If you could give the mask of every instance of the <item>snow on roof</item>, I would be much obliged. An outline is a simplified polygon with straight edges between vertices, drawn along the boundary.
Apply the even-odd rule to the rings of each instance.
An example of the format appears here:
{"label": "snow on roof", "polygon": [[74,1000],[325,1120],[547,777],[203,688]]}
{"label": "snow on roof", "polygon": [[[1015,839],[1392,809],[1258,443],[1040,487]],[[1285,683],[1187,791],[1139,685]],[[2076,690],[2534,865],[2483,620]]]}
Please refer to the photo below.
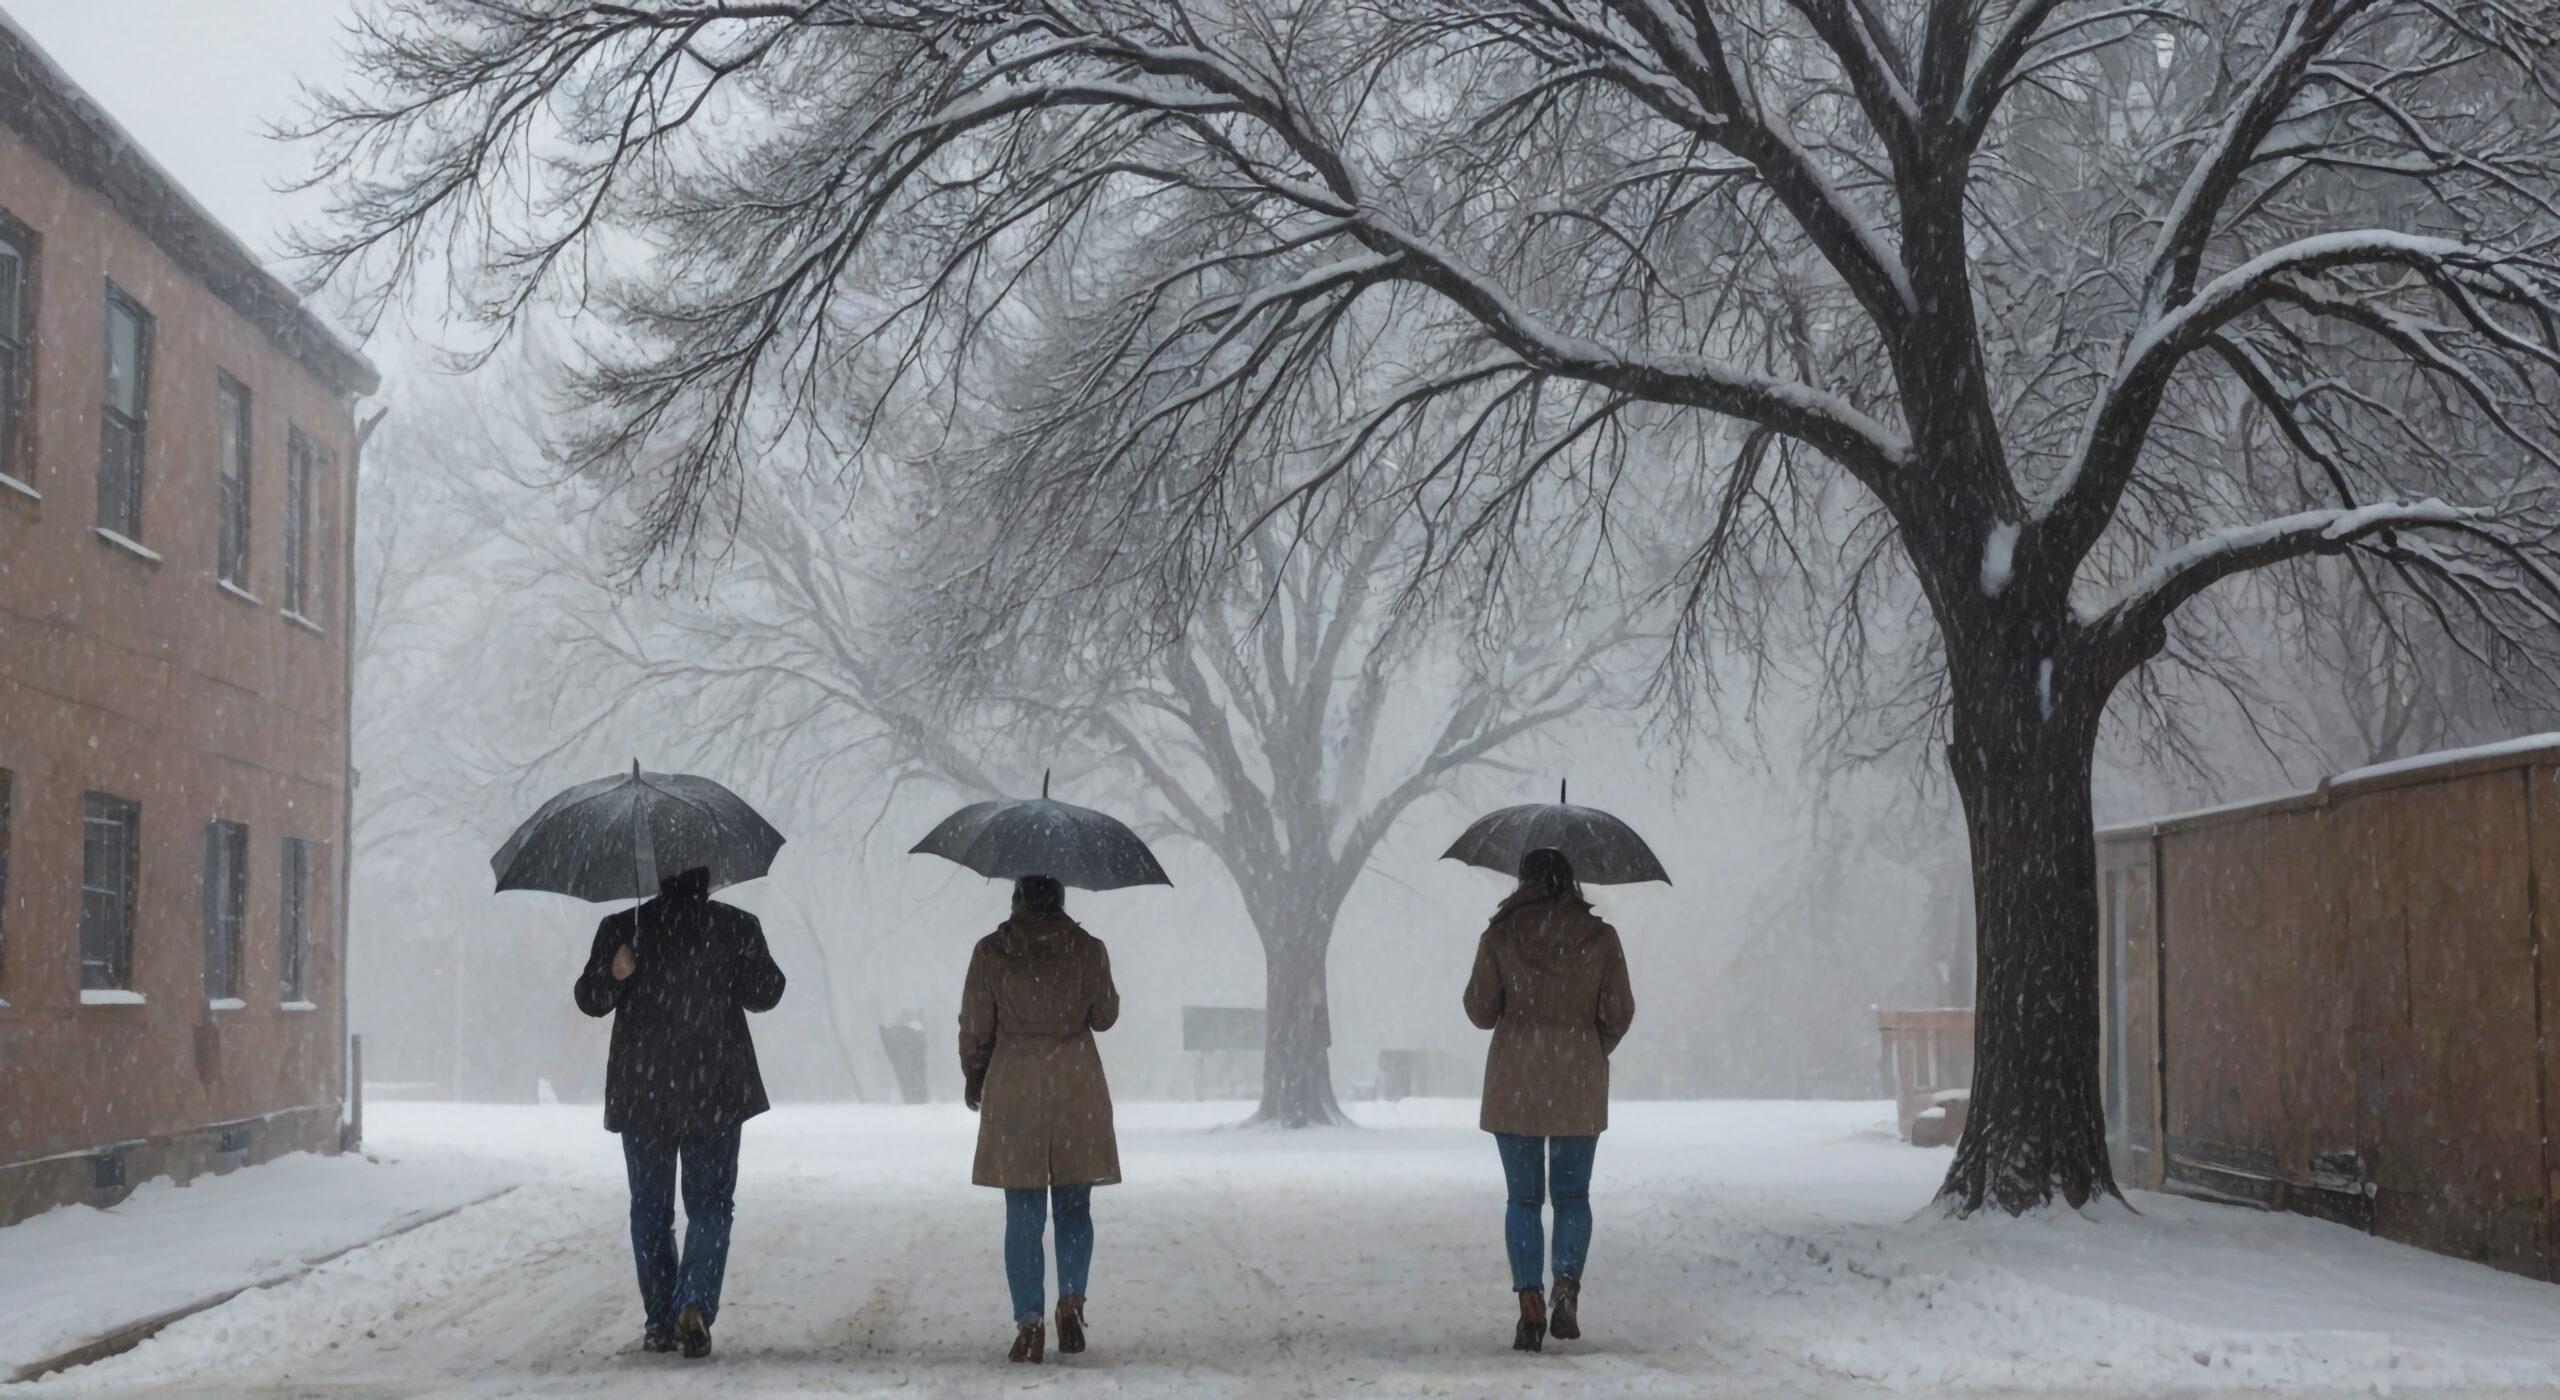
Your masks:
{"label": "snow on roof", "polygon": [[2329,781],[2334,786],[2417,772],[2432,768],[2521,755],[2560,747],[2560,731],[2525,736],[2490,744],[2418,755],[2360,768],[2333,776]]}
{"label": "snow on roof", "polygon": [[368,359],[299,296],[288,283],[266,270],[240,239],[203,207],[4,10],[0,10],[0,122],[71,179],[96,193],[176,264],[263,332],[300,365],[341,392],[359,395],[377,390],[380,375]]}
{"label": "snow on roof", "polygon": [[2099,838],[2142,836],[2163,828],[2212,824],[2219,820],[2321,802],[2323,791],[2442,769],[2452,769],[2545,752],[2560,751],[2560,732],[2548,732],[2459,749],[2432,752],[2344,771],[2324,779],[2319,789],[2296,793],[2264,796],[2132,822],[2111,824],[2098,829]]}
{"label": "snow on roof", "polygon": [[2101,838],[2148,835],[2160,827],[2204,823],[2312,802],[2317,796],[2316,790],[2259,795],[2205,807],[2100,827],[2097,833]]}

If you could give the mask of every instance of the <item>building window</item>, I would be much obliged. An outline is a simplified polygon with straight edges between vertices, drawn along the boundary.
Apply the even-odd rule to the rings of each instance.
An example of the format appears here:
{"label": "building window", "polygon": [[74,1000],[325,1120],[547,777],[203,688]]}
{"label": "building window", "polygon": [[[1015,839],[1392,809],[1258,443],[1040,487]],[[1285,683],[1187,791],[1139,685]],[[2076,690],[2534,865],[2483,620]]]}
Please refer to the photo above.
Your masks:
{"label": "building window", "polygon": [[106,341],[101,464],[99,483],[99,525],[130,540],[140,542],[151,329],[151,318],[113,282],[107,283],[105,321]]}
{"label": "building window", "polygon": [[26,345],[31,338],[29,307],[33,240],[12,220],[0,214],[0,474],[22,482],[33,477],[23,425],[30,378]]}
{"label": "building window", "polygon": [[247,828],[239,823],[217,819],[207,822],[204,879],[205,978],[207,999],[218,1002],[239,999],[240,992],[246,898]]}
{"label": "building window", "polygon": [[139,871],[139,804],[110,794],[85,793],[81,927],[81,983],[83,990],[122,990],[130,987],[132,923]]}
{"label": "building window", "polygon": [[287,1004],[306,1002],[305,972],[308,959],[308,895],[310,871],[310,843],[301,838],[290,837],[283,839],[280,886],[280,998]]}
{"label": "building window", "polygon": [[250,497],[251,428],[249,391],[229,374],[218,372],[217,395],[219,443],[219,519],[218,578],[238,588],[246,589],[250,537]]}
{"label": "building window", "polygon": [[308,620],[316,610],[313,585],[311,535],[314,488],[322,453],[298,427],[289,429],[284,511],[284,611]]}

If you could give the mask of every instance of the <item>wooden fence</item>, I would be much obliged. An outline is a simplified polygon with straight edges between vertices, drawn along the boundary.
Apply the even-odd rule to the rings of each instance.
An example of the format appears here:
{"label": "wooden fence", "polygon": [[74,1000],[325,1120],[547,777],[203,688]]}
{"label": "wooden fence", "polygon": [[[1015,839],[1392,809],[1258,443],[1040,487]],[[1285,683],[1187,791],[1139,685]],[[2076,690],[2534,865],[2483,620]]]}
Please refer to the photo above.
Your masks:
{"label": "wooden fence", "polygon": [[2543,1041],[2544,1020],[2560,1021],[2560,960],[2543,957],[2560,910],[2560,734],[2341,774],[2308,793],[2100,832],[2102,1031],[2107,1112],[2120,1181],[2318,1214],[2404,1242],[2544,1278],[2560,1277],[2560,1151],[2549,1140],[2560,1054]]}

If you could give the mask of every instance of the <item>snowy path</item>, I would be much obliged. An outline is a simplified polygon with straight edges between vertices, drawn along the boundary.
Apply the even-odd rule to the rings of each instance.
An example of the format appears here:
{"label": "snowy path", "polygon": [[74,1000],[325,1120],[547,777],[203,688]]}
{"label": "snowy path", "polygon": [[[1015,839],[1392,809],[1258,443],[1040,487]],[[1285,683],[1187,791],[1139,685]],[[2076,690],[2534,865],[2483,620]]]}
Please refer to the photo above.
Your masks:
{"label": "snowy path", "polygon": [[523,1179],[523,1169],[504,1161],[438,1151],[411,1161],[377,1164],[296,1154],[252,1170],[202,1178],[184,1189],[163,1178],[146,1183],[108,1213],[77,1207],[52,1211],[0,1231],[0,1379],[96,1338],[101,1331],[196,1305],[257,1282],[289,1277],[308,1265],[443,1213],[493,1196]]}
{"label": "snowy path", "polygon": [[1137,1105],[1123,1109],[1127,1185],[1100,1192],[1090,1354],[1038,1370],[1009,1367],[995,1195],[963,1186],[973,1120],[958,1108],[790,1107],[752,1125],[718,1355],[707,1364],[639,1354],[616,1149],[589,1109],[380,1105],[375,1150],[402,1161],[494,1161],[532,1181],[509,1195],[175,1325],[131,1353],[11,1393],[408,1395],[985,1394],[1022,1390],[1066,1396],[1488,1395],[2208,1394],[2246,1390],[2311,1395],[2402,1391],[2560,1393],[2560,1291],[2301,1220],[2142,1197],[2143,1215],[1950,1225],[1919,1212],[1946,1160],[1873,1131],[1883,1106],[1847,1104],[1619,1104],[1594,1188],[1600,1228],[1586,1296],[1590,1340],[1531,1358],[1509,1353],[1498,1170],[1467,1104],[1419,1102],[1363,1110],[1369,1130],[1282,1135],[1212,1129],[1235,1105]]}

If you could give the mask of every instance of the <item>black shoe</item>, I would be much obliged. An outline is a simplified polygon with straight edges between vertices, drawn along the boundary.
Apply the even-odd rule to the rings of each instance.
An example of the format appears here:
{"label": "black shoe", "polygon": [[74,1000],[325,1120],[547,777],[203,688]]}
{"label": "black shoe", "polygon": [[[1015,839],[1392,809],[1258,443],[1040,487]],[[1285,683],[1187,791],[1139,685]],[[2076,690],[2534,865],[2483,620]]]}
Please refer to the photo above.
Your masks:
{"label": "black shoe", "polygon": [[1009,1361],[1014,1363],[1043,1364],[1045,1351],[1045,1329],[1040,1321],[1018,1324],[1016,1339],[1009,1353]]}
{"label": "black shoe", "polygon": [[1518,1291],[1520,1315],[1516,1328],[1513,1348],[1518,1351],[1541,1352],[1547,1329],[1547,1317],[1539,1290],[1527,1289]]}
{"label": "black shoe", "polygon": [[667,1353],[677,1351],[678,1343],[672,1331],[651,1329],[645,1331],[642,1346],[645,1353]]}
{"label": "black shoe", "polygon": [[1062,1354],[1077,1354],[1085,1351],[1085,1339],[1083,1327],[1083,1311],[1084,1299],[1082,1295],[1065,1295],[1057,1302],[1056,1317],[1058,1333],[1058,1351]]}
{"label": "black shoe", "polygon": [[1553,1282],[1548,1329],[1549,1335],[1560,1340],[1578,1340],[1581,1335],[1578,1319],[1579,1275],[1558,1274]]}
{"label": "black shoe", "polygon": [[687,1305],[678,1315],[675,1326],[675,1336],[680,1345],[683,1356],[689,1359],[706,1359],[711,1353],[710,1329],[697,1306]]}

